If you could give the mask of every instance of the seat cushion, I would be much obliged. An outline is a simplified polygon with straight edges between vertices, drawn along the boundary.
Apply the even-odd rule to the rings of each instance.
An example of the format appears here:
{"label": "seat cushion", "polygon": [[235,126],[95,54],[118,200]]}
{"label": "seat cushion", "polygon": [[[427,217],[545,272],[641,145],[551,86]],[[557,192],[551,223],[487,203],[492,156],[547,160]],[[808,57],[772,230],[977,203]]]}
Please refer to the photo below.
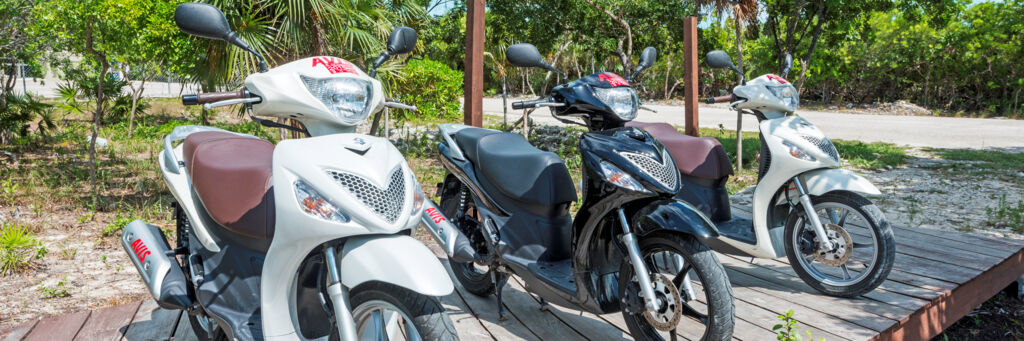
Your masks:
{"label": "seat cushion", "polygon": [[[466,156],[477,168],[483,177],[482,181],[496,188],[503,196],[538,209],[576,201],[576,191],[566,165],[556,154],[539,150],[528,143],[521,135],[474,128],[467,128],[456,134],[456,139]],[[464,132],[463,138],[459,136]]]}
{"label": "seat cushion", "polygon": [[199,132],[189,135],[185,140],[183,146],[183,157],[195,192],[211,217],[218,223],[233,232],[253,238],[270,239],[274,234],[274,202],[272,184],[272,160],[274,145],[264,140],[222,132]]}
{"label": "seat cushion", "polygon": [[717,180],[733,174],[729,158],[723,147],[717,139],[709,137],[694,137],[683,134],[668,124],[662,123],[628,122],[626,126],[639,128],[644,130],[664,145],[672,156],[681,174],[712,180]]}

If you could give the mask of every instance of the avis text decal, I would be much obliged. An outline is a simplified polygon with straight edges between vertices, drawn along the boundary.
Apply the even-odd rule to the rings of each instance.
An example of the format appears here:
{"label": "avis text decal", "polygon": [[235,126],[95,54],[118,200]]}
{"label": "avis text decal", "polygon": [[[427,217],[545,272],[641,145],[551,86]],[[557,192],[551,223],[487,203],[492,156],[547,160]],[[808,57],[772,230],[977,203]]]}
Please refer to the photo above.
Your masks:
{"label": "avis text decal", "polygon": [[783,84],[785,84],[789,82],[785,79],[779,76],[772,74],[767,74],[766,77],[769,80],[773,80]]}
{"label": "avis text decal", "polygon": [[425,211],[428,215],[434,222],[435,224],[438,223],[444,222],[446,220],[440,212],[439,212],[434,208],[427,208]]}
{"label": "avis text decal", "polygon": [[133,251],[141,263],[145,261],[146,256],[150,254],[150,251],[146,245],[144,245],[141,239],[136,239],[131,245]]}
{"label": "avis text decal", "polygon": [[356,67],[351,63],[343,59],[335,57],[316,57],[312,59],[312,67],[316,67],[319,65],[323,65],[331,74],[340,73],[350,73],[357,74]]}

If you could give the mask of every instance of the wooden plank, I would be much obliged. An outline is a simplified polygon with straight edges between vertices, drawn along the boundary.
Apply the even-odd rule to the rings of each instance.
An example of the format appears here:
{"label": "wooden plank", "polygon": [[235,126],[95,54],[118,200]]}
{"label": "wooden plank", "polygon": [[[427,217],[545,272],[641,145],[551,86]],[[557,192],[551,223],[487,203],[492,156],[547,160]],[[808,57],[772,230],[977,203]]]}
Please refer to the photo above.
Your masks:
{"label": "wooden plank", "polygon": [[[565,323],[551,312],[540,310],[540,303],[520,285],[518,279],[510,279],[504,292],[503,302],[507,311],[513,314],[529,329],[542,340],[576,340],[581,341],[586,340],[579,332]],[[588,326],[576,326],[585,328]]]}
{"label": "wooden plank", "polygon": [[1024,274],[1024,249],[999,264],[935,300],[925,307],[906,317],[897,325],[885,331],[873,339],[881,340],[926,340],[938,335],[945,329]]}
{"label": "wooden plank", "polygon": [[517,319],[513,315],[504,321],[498,321],[498,312],[496,299],[493,295],[486,297],[480,297],[465,291],[461,284],[456,280],[452,274],[452,270],[448,262],[445,258],[442,263],[445,267],[455,286],[456,292],[469,310],[480,322],[489,333],[497,340],[516,340],[520,339],[531,340],[539,340],[539,338],[531,332]]}
{"label": "wooden plank", "polygon": [[1004,248],[1017,249],[1024,247],[1024,240],[1013,239],[1009,238],[998,238],[978,235],[956,231],[951,231],[901,226],[893,225],[894,230],[900,231],[909,230],[924,234],[926,234],[941,238],[968,243],[976,245],[998,249]]}
{"label": "wooden plank", "polygon": [[192,329],[191,324],[188,319],[188,313],[182,313],[177,323],[177,326],[173,333],[172,340],[177,341],[199,341]]}
{"label": "wooden plank", "polygon": [[[573,331],[575,335],[569,335],[566,339],[608,340],[627,339],[629,335],[609,324],[593,314],[550,304],[547,312],[539,310],[541,302],[533,295],[527,293],[521,279],[513,276],[508,285],[517,292],[521,293],[527,300],[526,306],[531,309],[517,314],[518,316],[530,314],[545,320],[556,320],[561,323],[558,325],[549,322],[543,322],[555,328],[564,328]],[[525,320],[526,325],[532,329],[532,323]],[[555,338],[549,338],[537,333],[546,340]],[[561,336],[556,339],[563,339]]]}
{"label": "wooden plank", "polygon": [[[776,317],[784,312],[775,312],[746,302],[741,299],[735,299],[734,303],[736,314],[736,324],[734,328],[734,337],[746,341],[754,341],[775,339],[776,334],[770,329],[775,325],[781,323]],[[799,330],[810,330],[816,339],[823,337],[829,340],[847,340],[849,339],[822,330],[811,326],[799,325]],[[808,313],[808,310],[797,307],[788,308],[780,307],[780,309],[793,309],[795,317],[799,319],[803,315]]]}
{"label": "wooden plank", "polygon": [[69,340],[73,339],[90,315],[90,311],[83,311],[64,315],[47,317],[40,320],[28,335],[23,339],[27,341],[46,340]]}
{"label": "wooden plank", "polygon": [[0,341],[18,341],[25,337],[26,335],[30,333],[34,326],[38,323],[39,319],[37,319],[0,331]]}
{"label": "wooden plank", "polygon": [[460,340],[495,340],[491,333],[486,330],[481,323],[470,311],[456,292],[451,293],[451,294],[441,297],[441,301],[454,325]]}
{"label": "wooden plank", "polygon": [[464,124],[477,127],[482,127],[482,109],[484,46],[485,29],[484,25],[485,17],[485,0],[470,0],[465,2],[467,7],[465,43],[464,78]]}
{"label": "wooden plank", "polygon": [[684,85],[683,89],[684,93],[685,125],[685,134],[692,136],[699,136],[698,93],[698,42],[697,17],[683,17],[684,33]]}
{"label": "wooden plank", "polygon": [[85,323],[75,338],[77,340],[109,340],[113,341],[120,340],[130,324],[142,302],[136,302],[115,306],[93,311],[89,318]]}
{"label": "wooden plank", "polygon": [[[900,309],[878,302],[861,299],[836,298],[808,292],[813,289],[795,289],[778,285],[767,280],[749,275],[734,268],[727,268],[728,275],[732,283],[736,299],[745,301],[766,308],[777,314],[783,313],[788,309],[803,307],[820,312],[816,314],[807,314],[802,321],[816,327],[846,335],[868,335],[863,338],[872,336],[896,323],[895,319],[875,314],[879,312],[893,314],[885,308]],[[863,308],[872,309],[876,312],[867,312]],[[792,282],[796,285],[805,286],[807,284]]]}
{"label": "wooden plank", "polygon": [[179,319],[183,313],[178,310],[171,310],[161,309],[154,300],[147,299],[142,301],[134,316],[132,321],[124,333],[124,339],[133,341],[138,340],[169,340],[177,326]]}

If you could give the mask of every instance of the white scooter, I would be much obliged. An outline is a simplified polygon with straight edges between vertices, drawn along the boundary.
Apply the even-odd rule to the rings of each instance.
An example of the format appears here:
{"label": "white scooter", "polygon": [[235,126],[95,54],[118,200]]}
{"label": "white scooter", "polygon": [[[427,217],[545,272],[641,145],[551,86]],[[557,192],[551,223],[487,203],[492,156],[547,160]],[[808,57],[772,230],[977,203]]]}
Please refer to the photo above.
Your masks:
{"label": "white scooter", "polygon": [[[240,91],[181,96],[186,105],[203,104],[207,108],[243,103],[252,119],[269,126],[289,127],[254,116],[287,117],[301,122],[310,138],[280,141],[276,146],[256,137],[203,126],[180,126],[164,139],[165,149],[158,157],[162,173],[176,201],[177,248],[172,249],[159,228],[136,220],[123,230],[122,243],[156,301],[164,308],[186,310],[193,331],[200,340],[414,339],[457,340],[454,327],[437,297],[450,294],[454,288],[443,265],[428,248],[409,235],[420,222],[425,197],[401,153],[386,139],[353,133],[356,126],[382,107],[415,108],[384,100],[380,82],[342,58],[316,57],[302,59],[268,70],[262,61],[260,73],[249,75]],[[188,34],[230,42],[261,57],[231,31],[223,14],[215,6],[186,2],[175,11],[175,23]],[[416,31],[400,26],[389,38],[388,49],[374,64],[374,70],[391,55],[407,53],[415,46]]]}
{"label": "white scooter", "polygon": [[[792,58],[788,55],[782,76],[766,74],[735,87],[729,95],[706,99],[707,103],[730,102],[730,109],[758,117],[761,143],[758,182],[753,193],[752,220],[733,216],[725,185],[732,172],[729,159],[720,143],[713,138],[687,137],[665,123],[634,123],[630,125],[645,129],[666,146],[674,158],[684,185],[678,197],[696,206],[716,224],[721,237],[707,243],[715,251],[758,258],[777,258],[786,256],[798,275],[810,286],[829,295],[845,297],[859,296],[876,288],[886,279],[892,267],[895,255],[895,243],[892,230],[883,213],[869,200],[859,194],[881,194],[876,187],[858,174],[837,168],[841,163],[837,149],[813,124],[793,114],[799,105],[798,91],[784,78],[791,67]],[[740,73],[724,51],[711,51],[705,60],[712,68],[729,68]]]}

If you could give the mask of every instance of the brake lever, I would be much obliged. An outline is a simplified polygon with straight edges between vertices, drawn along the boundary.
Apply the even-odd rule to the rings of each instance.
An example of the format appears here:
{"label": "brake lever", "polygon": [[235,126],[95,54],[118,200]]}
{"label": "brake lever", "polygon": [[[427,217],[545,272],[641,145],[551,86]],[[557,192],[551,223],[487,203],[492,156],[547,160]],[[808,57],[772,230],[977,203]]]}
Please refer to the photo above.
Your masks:
{"label": "brake lever", "polygon": [[203,104],[203,108],[207,110],[218,107],[244,103],[247,104],[260,103],[263,99],[259,97],[251,97],[249,98],[240,98],[232,99],[210,103]]}
{"label": "brake lever", "polygon": [[391,101],[389,102],[384,102],[384,106],[386,107],[400,109],[409,110],[415,112],[417,111],[417,108],[413,105],[407,105],[402,103]]}
{"label": "brake lever", "polygon": [[538,103],[532,108],[547,107],[561,107],[566,105],[564,103],[552,102],[544,102],[542,103]]}
{"label": "brake lever", "polygon": [[642,106],[639,106],[639,109],[645,110],[649,111],[653,113],[657,113],[657,110],[655,110],[651,108],[644,106],[640,105]]}

